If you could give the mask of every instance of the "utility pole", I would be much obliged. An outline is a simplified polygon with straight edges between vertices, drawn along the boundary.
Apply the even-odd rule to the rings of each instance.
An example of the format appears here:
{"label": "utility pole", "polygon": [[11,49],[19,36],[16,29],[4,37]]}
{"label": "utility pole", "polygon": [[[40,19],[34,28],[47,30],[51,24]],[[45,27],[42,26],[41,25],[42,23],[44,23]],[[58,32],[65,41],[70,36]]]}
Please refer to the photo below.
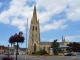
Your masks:
{"label": "utility pole", "polygon": [[28,35],[28,17],[27,19],[26,30],[26,54],[27,52],[27,47]]}

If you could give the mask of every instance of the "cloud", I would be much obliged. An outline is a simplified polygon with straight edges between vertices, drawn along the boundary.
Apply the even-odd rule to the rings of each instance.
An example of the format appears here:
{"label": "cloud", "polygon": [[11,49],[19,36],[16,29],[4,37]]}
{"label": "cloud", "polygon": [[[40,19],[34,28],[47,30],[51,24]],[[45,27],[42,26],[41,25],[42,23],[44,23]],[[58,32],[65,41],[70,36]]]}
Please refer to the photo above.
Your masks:
{"label": "cloud", "polygon": [[[3,12],[1,12],[1,14],[0,14],[0,22],[5,24],[9,24],[14,26],[17,26],[19,30],[21,30],[21,31],[25,31],[26,27],[25,25],[27,24],[27,21],[26,20],[27,20],[27,17],[29,20],[28,22],[29,22],[29,25],[28,26],[30,26],[30,22],[32,17],[32,13],[33,13],[33,6],[32,7],[30,7],[26,5],[27,0],[22,0],[22,1],[21,0],[13,0],[10,2],[10,6],[9,9],[3,11]],[[63,7],[63,5],[61,5],[63,8],[60,8],[58,9],[58,7],[56,8],[55,6],[53,10],[51,9],[52,11],[50,11],[50,8],[52,8],[49,6],[47,10],[46,6],[43,5],[44,7],[47,11],[44,11],[43,13],[38,12],[38,17],[39,17],[40,24],[43,24],[51,20],[50,19],[52,14],[54,14],[54,11],[55,13],[60,13],[63,9],[66,9]],[[55,21],[52,24],[45,25],[44,27],[41,28],[44,28],[44,32],[45,30],[47,31],[51,29],[58,29],[60,27],[59,25],[60,25],[60,24],[56,24],[57,23],[57,21]],[[36,1],[37,2],[37,4],[36,4],[39,9],[39,7],[40,5],[38,5],[38,1]],[[62,26],[62,28],[66,27],[66,26],[63,26],[61,25]],[[55,25],[55,27],[52,27],[52,25]],[[47,28],[49,29],[47,30]],[[60,10],[60,9],[62,9]],[[58,25],[56,26],[56,25]],[[58,2],[57,2],[58,3]],[[56,5],[57,6],[57,5]],[[59,5],[58,5],[59,6]],[[50,8],[49,8],[50,7]],[[55,9],[56,9],[56,10]],[[62,24],[62,23],[61,24]],[[51,26],[51,27],[50,26]],[[58,27],[59,26],[59,27]]]}
{"label": "cloud", "polygon": [[[66,41],[71,41],[69,42],[76,40],[74,39],[80,38],[80,35],[75,35],[71,36],[66,36],[64,37]],[[59,39],[58,42],[61,42],[62,40],[63,39]]]}
{"label": "cloud", "polygon": [[19,19],[13,19],[15,20],[11,21],[11,25],[16,26],[21,30],[19,31],[25,31],[26,29],[24,23],[26,22]]}
{"label": "cloud", "polygon": [[56,30],[59,29],[63,29],[67,27],[69,25],[64,24],[66,23],[66,20],[57,20],[59,21],[53,20],[54,21],[50,24],[47,24],[43,26],[41,26],[41,32],[48,31],[52,29]]}
{"label": "cloud", "polygon": [[10,3],[9,9],[5,10],[0,13],[0,22],[6,24],[8,24],[18,27],[19,30],[24,31],[25,31],[26,26],[25,28],[25,26],[27,23],[27,17],[29,20],[29,24],[30,26],[31,16],[32,18],[33,7],[28,7],[30,6],[25,5],[27,0],[21,0],[23,1],[19,0],[12,0]]}
{"label": "cloud", "polygon": [[80,0],[75,1],[77,0],[69,0],[69,8],[67,10],[67,18],[71,20],[72,21],[79,21],[80,19]]}
{"label": "cloud", "polygon": [[65,39],[69,41],[69,40],[73,40],[77,38],[80,38],[80,35],[75,35],[73,36],[66,36]]}
{"label": "cloud", "polygon": [[53,42],[53,39],[50,39],[49,42]]}
{"label": "cloud", "polygon": [[[46,0],[42,1],[43,0],[36,0],[36,4],[37,2],[38,7],[42,6],[47,10],[45,11],[49,12],[44,14],[46,15],[47,13],[47,17],[48,18],[45,18],[44,16],[45,19],[48,23],[49,19],[46,19],[51,17],[51,15],[53,15],[58,14],[63,11],[65,11],[67,16],[66,20],[67,19],[73,21],[80,21],[80,16],[79,18],[80,14],[80,0],[75,1],[77,0],[60,0],[60,3],[59,0],[48,0],[50,1]],[[40,21],[42,19],[42,21],[45,21],[41,17],[40,15],[39,18],[40,16]]]}
{"label": "cloud", "polygon": [[0,7],[4,4],[0,2]]}
{"label": "cloud", "polygon": [[[79,4],[79,0],[78,1],[74,0],[75,1],[71,0],[43,0],[45,1],[41,0],[32,0],[36,2],[37,9],[37,13],[39,21],[41,26],[40,25],[41,32],[48,31],[52,29],[56,30],[59,29],[63,29],[67,27],[69,25],[65,24],[67,22],[64,20],[68,19],[71,19],[72,21],[79,20],[80,20],[79,13],[80,15],[79,9],[80,11],[79,6],[80,8]],[[29,0],[11,0],[10,4],[9,2],[9,7],[7,10],[3,9],[5,10],[0,13],[0,22],[6,24],[8,24],[18,27],[18,29],[25,32],[26,28],[27,20],[28,17],[28,27],[30,27],[30,22],[32,17],[33,9],[34,5],[31,6],[27,5],[27,1]],[[50,18],[56,14],[58,14],[64,11],[66,11],[67,17],[68,18],[61,20],[63,19],[61,19],[57,21],[55,20],[57,19],[54,20]],[[42,10],[44,7],[45,11],[41,12],[38,11],[40,7],[43,7]],[[53,22],[49,24],[48,22],[52,21],[50,22]],[[69,8],[66,7],[69,5]]]}
{"label": "cloud", "polygon": [[37,5],[36,3],[37,7],[37,9],[38,9],[42,7],[44,7],[41,9],[45,8],[43,9],[47,10],[41,13],[42,12],[38,12],[38,16],[40,20],[40,23],[45,23],[50,21],[51,16],[55,16],[53,15],[58,14],[65,10],[68,3],[68,1],[64,0],[60,0],[62,2],[59,2],[59,0],[44,0],[45,1],[41,0],[36,0]]}
{"label": "cloud", "polygon": [[46,41],[46,38],[41,38],[41,41]]}

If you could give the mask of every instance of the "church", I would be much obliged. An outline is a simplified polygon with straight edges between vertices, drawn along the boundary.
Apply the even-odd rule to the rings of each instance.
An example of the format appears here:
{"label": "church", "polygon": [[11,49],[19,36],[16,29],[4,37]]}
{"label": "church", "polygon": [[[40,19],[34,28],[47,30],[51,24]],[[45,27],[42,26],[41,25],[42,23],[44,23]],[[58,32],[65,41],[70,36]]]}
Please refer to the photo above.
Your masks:
{"label": "church", "polygon": [[[37,20],[37,14],[36,9],[36,5],[34,6],[33,15],[31,21],[29,34],[28,47],[28,52],[29,54],[33,52],[40,51],[38,50],[44,49],[48,52],[46,53],[49,53],[49,49],[52,43],[53,42],[41,42],[40,39],[40,27],[39,20]],[[64,45],[65,46],[69,43],[64,40],[66,39],[62,37],[62,42],[59,42],[60,46]]]}

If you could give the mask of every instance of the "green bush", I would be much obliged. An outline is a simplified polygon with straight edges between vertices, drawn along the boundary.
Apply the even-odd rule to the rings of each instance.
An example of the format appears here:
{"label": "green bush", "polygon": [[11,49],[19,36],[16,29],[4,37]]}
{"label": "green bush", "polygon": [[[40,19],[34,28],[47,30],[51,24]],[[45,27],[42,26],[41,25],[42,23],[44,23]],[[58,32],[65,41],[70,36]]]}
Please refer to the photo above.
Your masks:
{"label": "green bush", "polygon": [[36,55],[40,55],[40,51],[38,51],[37,50]]}
{"label": "green bush", "polygon": [[43,55],[48,53],[43,49],[41,50],[40,51],[40,55]]}
{"label": "green bush", "polygon": [[58,55],[58,51],[56,50],[52,51],[54,52],[54,55]]}
{"label": "green bush", "polygon": [[32,52],[32,55],[35,55],[36,53],[37,52]]}
{"label": "green bush", "polygon": [[34,52],[32,52],[32,55],[43,55],[48,53],[43,49],[42,50]]}

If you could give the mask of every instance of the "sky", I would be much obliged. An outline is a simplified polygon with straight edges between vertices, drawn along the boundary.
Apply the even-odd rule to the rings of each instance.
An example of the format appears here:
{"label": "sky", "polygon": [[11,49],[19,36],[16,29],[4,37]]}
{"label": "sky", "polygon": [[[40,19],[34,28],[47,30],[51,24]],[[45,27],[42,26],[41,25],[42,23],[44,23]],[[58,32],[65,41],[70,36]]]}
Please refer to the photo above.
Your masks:
{"label": "sky", "polygon": [[[10,46],[10,43],[8,41],[10,36],[16,34],[14,33],[19,33],[19,31],[21,31],[25,34],[22,35],[25,37],[25,42],[21,44],[21,43],[19,44],[21,48],[22,47],[26,47],[26,33],[27,17],[28,19],[28,38],[29,36],[29,31],[31,19],[32,18],[34,5],[36,4],[37,14],[37,18],[39,19],[40,25],[40,37],[41,42],[51,42],[55,40],[56,38],[59,42],[63,41],[60,39],[62,39],[62,35],[66,40],[66,41],[71,42],[80,42],[80,0],[0,0],[0,45],[3,45],[8,46],[8,43]],[[28,42],[27,40],[27,44],[28,46]]]}

